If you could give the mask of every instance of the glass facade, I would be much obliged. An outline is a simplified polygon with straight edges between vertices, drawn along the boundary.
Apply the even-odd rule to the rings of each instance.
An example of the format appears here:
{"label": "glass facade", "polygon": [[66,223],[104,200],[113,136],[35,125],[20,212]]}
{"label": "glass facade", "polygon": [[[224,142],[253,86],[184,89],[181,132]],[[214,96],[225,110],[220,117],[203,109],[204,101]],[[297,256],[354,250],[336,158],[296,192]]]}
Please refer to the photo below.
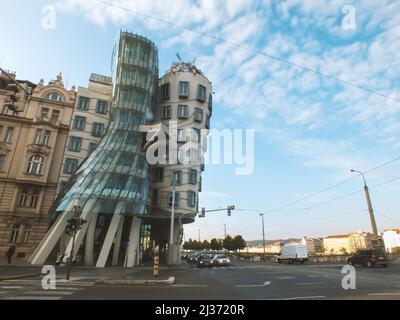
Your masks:
{"label": "glass facade", "polygon": [[121,214],[146,215],[149,189],[148,166],[142,144],[144,137],[138,130],[140,125],[145,124],[146,115],[153,112],[155,101],[155,94],[158,78],[158,52],[154,43],[143,37],[127,32],[121,32],[113,54],[113,103],[110,123],[103,138],[97,147],[71,178],[62,193],[56,201],[52,211],[53,219],[66,210],[72,210],[73,206],[78,205],[86,212],[104,214]]}

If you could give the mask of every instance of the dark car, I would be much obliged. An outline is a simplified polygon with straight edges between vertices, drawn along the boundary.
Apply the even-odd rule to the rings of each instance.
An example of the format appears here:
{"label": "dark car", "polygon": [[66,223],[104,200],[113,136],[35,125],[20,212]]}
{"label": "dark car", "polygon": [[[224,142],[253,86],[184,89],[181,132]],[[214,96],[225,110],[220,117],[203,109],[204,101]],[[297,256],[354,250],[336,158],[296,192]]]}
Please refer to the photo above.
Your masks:
{"label": "dark car", "polygon": [[384,267],[387,267],[388,263],[388,259],[385,253],[382,249],[361,249],[363,250],[359,250],[353,255],[347,259],[347,263],[351,265],[362,265],[367,267],[371,267],[376,265],[380,265]]}
{"label": "dark car", "polygon": [[207,254],[200,254],[198,257],[197,262],[196,264],[198,268],[207,267],[211,268],[213,267],[212,258],[213,260],[213,255]]}
{"label": "dark car", "polygon": [[197,262],[198,257],[200,253],[196,252],[193,252],[189,254],[187,258],[187,261],[190,262]]}

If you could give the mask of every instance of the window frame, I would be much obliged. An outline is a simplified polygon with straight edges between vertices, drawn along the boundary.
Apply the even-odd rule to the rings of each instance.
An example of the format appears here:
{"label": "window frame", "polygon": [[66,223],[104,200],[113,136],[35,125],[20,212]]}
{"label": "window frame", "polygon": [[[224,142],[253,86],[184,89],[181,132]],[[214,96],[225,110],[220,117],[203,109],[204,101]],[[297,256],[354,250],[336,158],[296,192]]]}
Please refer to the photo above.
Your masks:
{"label": "window frame", "polygon": [[[179,81],[178,88],[178,97],[181,99],[187,99],[189,98],[190,90],[190,85],[189,81]],[[184,88],[186,88],[186,90],[181,90]]]}

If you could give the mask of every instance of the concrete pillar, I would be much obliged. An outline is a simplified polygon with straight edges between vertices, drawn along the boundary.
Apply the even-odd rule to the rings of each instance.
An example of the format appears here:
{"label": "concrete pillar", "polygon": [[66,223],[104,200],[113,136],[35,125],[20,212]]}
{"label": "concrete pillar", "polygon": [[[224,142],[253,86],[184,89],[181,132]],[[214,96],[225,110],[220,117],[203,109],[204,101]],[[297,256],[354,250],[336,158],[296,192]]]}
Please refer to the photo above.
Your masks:
{"label": "concrete pillar", "polygon": [[97,221],[98,215],[97,213],[92,213],[93,216],[88,225],[88,229],[86,233],[85,250],[84,261],[85,265],[90,266],[94,265],[93,257],[94,251],[94,239]]}
{"label": "concrete pillar", "polygon": [[72,218],[73,214],[72,208],[68,208],[64,213],[60,215],[60,216],[46,235],[33,254],[29,260],[31,264],[36,265],[43,265],[60,238],[65,231],[66,224],[68,219]]}
{"label": "concrete pillar", "polygon": [[129,235],[129,242],[126,254],[126,267],[132,267],[138,264],[137,260],[138,260],[139,253],[140,237],[140,233],[141,219],[136,217],[133,217]]}
{"label": "concrete pillar", "polygon": [[122,215],[119,214],[119,210],[116,210],[114,214],[108,229],[102,248],[98,259],[96,265],[98,268],[105,267],[110,250],[114,239],[118,228],[119,226]]}
{"label": "concrete pillar", "polygon": [[122,217],[119,224],[116,236],[115,236],[113,253],[112,266],[116,266],[118,265],[118,261],[120,248],[122,233],[124,221],[124,216],[122,216]]}

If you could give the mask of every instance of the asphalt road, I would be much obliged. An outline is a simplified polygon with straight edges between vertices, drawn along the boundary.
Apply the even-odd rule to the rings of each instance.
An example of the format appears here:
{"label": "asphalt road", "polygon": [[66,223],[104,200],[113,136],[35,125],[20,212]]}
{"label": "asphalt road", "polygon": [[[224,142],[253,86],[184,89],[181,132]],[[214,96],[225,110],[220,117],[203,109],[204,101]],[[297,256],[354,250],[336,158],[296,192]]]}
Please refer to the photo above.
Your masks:
{"label": "asphalt road", "polygon": [[296,265],[266,263],[244,262],[234,263],[231,267],[223,267],[208,269],[199,269],[189,265],[185,268],[170,270],[161,270],[160,277],[176,276],[176,284],[167,286],[154,285],[144,286],[114,285],[98,285],[90,280],[90,273],[86,279],[83,271],[72,283],[58,282],[56,290],[42,290],[39,282],[34,279],[29,280],[23,279],[4,282],[0,282],[0,299],[49,299],[53,300],[64,299],[134,299],[197,300],[211,299],[226,300],[230,299],[251,300],[277,299],[282,300],[319,299],[400,299],[400,264],[392,264],[387,268],[372,268],[356,267],[356,288],[346,290],[342,288],[342,280],[346,275],[341,272],[344,265],[332,264],[314,264]]}

